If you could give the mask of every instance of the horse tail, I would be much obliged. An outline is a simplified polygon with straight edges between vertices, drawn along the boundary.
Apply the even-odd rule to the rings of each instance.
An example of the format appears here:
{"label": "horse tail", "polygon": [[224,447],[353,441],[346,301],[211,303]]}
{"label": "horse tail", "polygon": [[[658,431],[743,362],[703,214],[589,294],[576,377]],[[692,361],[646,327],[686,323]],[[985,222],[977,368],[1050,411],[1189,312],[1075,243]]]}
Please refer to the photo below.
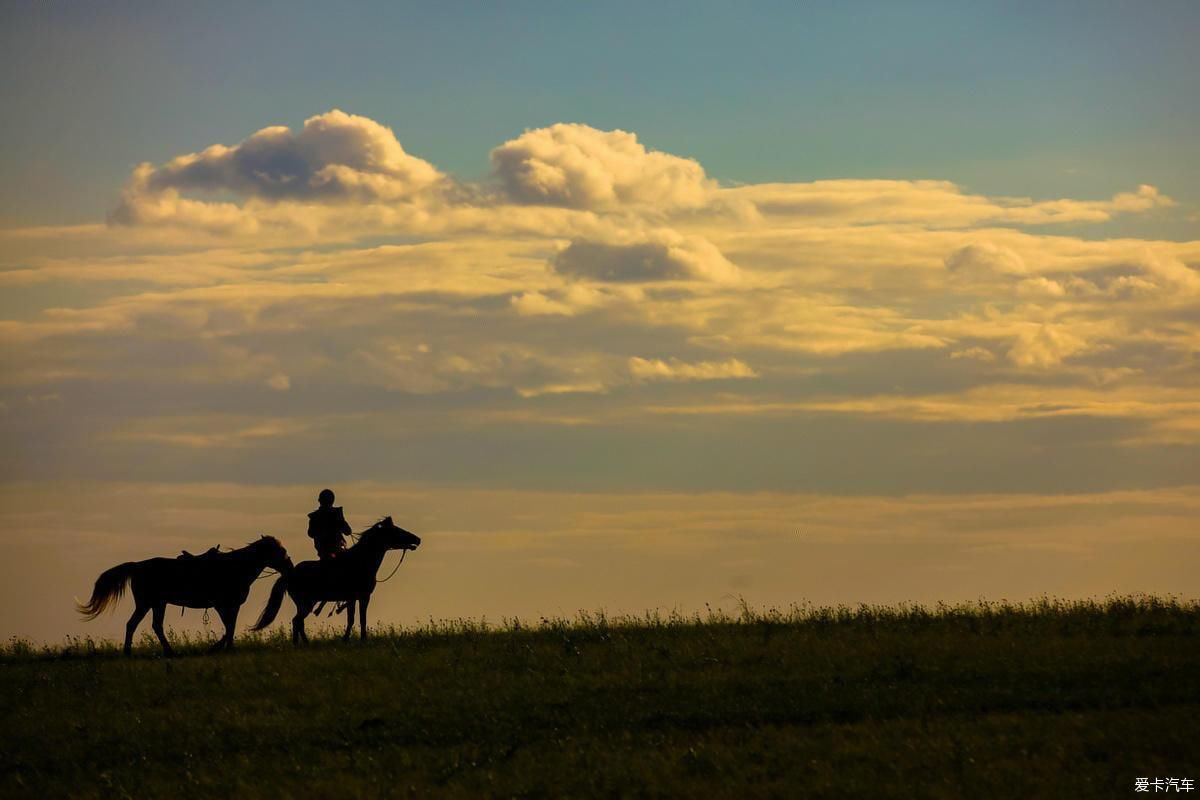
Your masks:
{"label": "horse tail", "polygon": [[76,609],[87,620],[95,619],[107,608],[120,600],[138,562],[125,562],[102,573],[97,579],[91,598],[85,605],[76,601]]}
{"label": "horse tail", "polygon": [[280,610],[287,587],[288,575],[284,574],[274,584],[267,604],[258,620],[250,630],[254,631],[260,631],[272,623]]}

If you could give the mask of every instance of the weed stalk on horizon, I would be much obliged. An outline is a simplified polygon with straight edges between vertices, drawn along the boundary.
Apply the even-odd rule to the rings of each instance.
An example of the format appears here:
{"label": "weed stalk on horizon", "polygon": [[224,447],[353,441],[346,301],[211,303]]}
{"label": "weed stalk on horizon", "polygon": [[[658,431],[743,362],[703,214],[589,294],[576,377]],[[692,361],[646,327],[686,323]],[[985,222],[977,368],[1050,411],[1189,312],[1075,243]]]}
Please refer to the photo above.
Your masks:
{"label": "weed stalk on horizon", "polygon": [[[974,634],[1018,629],[1023,625],[1054,622],[1064,631],[1098,625],[1113,633],[1152,622],[1159,630],[1189,625],[1200,612],[1200,600],[1147,594],[1113,595],[1102,598],[1068,599],[1046,596],[1020,601],[982,599],[959,603],[939,602],[931,606],[917,603],[839,605],[823,606],[804,601],[785,607],[755,608],[740,597],[736,613],[707,606],[704,612],[648,610],[639,614],[610,615],[602,610],[577,612],[574,617],[539,617],[534,623],[511,616],[492,622],[485,618],[431,618],[417,625],[380,624],[369,629],[375,639],[416,639],[501,634],[572,633],[579,636],[601,635],[610,630],[655,630],[718,626],[790,626],[818,630],[832,626],[910,629],[931,625],[961,627]],[[67,635],[64,645],[40,644],[18,636],[0,644],[0,658],[63,658],[119,655],[119,641]],[[242,632],[237,638],[239,648],[292,647],[290,631],[278,624],[265,632]],[[168,629],[168,638],[176,649],[186,652],[208,649],[218,636],[207,630],[201,633]],[[144,631],[137,642],[137,653],[160,650],[156,638]],[[325,628],[312,637],[316,642],[335,643],[342,639],[336,626]]]}

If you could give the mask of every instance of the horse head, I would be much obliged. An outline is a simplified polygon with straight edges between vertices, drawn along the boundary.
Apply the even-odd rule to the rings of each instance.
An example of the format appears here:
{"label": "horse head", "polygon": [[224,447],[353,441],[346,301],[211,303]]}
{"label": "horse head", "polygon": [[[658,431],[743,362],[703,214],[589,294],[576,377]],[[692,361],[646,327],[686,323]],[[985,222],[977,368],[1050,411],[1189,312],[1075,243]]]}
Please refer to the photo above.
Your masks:
{"label": "horse head", "polygon": [[254,544],[264,558],[265,565],[281,573],[286,573],[292,569],[293,564],[285,548],[275,536],[264,535]]}
{"label": "horse head", "polygon": [[414,550],[421,544],[421,539],[414,534],[393,524],[392,518],[388,516],[373,525],[366,533],[371,533],[373,537],[378,537],[387,549]]}

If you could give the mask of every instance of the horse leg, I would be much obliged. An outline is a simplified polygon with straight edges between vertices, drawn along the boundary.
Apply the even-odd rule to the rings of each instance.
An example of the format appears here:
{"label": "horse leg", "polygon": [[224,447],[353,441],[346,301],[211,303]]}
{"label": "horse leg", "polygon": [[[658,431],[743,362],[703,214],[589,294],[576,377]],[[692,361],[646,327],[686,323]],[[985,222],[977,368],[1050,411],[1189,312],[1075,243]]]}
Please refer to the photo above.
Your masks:
{"label": "horse leg", "polygon": [[343,641],[348,641],[351,636],[354,624],[355,604],[354,599],[346,602],[346,612],[347,616],[346,623],[346,627],[343,638]]}
{"label": "horse leg", "polygon": [[127,656],[131,655],[132,647],[132,640],[136,629],[144,617],[150,610],[149,606],[137,606],[127,623],[124,645],[124,654]]}
{"label": "horse leg", "polygon": [[366,619],[367,611],[370,595],[364,595],[359,600],[360,639],[365,641],[367,638],[367,630]]}
{"label": "horse leg", "polygon": [[299,602],[293,596],[293,600],[296,604],[297,612],[293,619],[293,645],[299,645],[302,641],[307,643],[308,639],[305,631],[304,620],[312,610],[313,604],[311,601]]}
{"label": "horse leg", "polygon": [[232,650],[234,646],[234,641],[236,628],[236,624],[240,609],[239,605],[227,609],[228,618],[227,621],[223,618],[226,625],[226,648]]}
{"label": "horse leg", "polygon": [[232,649],[233,645],[233,636],[235,629],[238,612],[238,608],[221,607],[217,609],[217,613],[225,627],[225,633],[210,649],[211,652],[226,648]]}
{"label": "horse leg", "polygon": [[164,656],[170,657],[175,654],[165,636],[163,625],[165,615],[166,603],[153,606],[152,627],[163,648]]}

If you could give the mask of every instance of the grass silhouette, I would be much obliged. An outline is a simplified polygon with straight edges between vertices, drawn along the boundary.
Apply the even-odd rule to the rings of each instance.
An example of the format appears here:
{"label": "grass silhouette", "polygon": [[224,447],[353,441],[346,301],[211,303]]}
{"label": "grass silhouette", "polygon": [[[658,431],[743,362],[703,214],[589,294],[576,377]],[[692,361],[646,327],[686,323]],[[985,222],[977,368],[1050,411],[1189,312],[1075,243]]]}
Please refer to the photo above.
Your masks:
{"label": "grass silhouette", "polygon": [[[337,796],[626,795],[881,797],[1127,796],[1136,777],[1192,777],[1200,758],[1194,723],[1200,702],[1200,603],[1138,595],[1093,601],[982,602],[957,606],[817,607],[610,618],[602,613],[527,622],[433,621],[415,628],[377,628],[367,643],[318,639],[296,650],[283,628],[243,638],[232,655],[160,659],[148,640],[126,660],[115,643],[75,640],[53,647],[12,640],[0,652],[4,691],[0,693],[0,794],[7,796]],[[197,654],[210,641],[177,636],[176,649]]]}

